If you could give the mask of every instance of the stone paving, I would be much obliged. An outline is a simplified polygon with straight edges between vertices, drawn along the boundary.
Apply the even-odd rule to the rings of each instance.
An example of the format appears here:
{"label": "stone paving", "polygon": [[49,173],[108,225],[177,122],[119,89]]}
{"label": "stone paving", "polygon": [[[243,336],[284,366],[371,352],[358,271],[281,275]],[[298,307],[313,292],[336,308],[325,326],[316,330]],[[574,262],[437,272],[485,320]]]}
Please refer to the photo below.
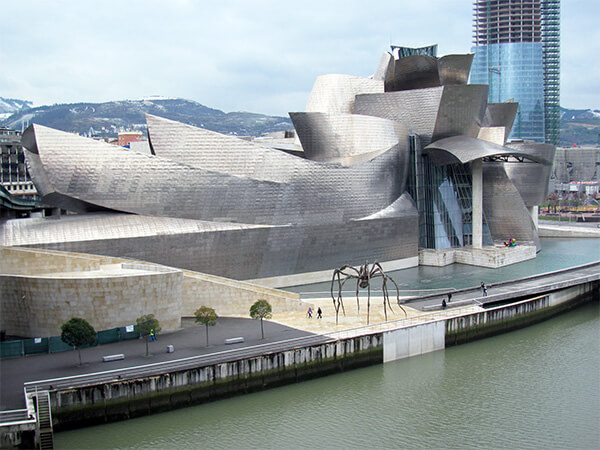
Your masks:
{"label": "stone paving", "polygon": [[[320,334],[344,337],[396,328],[481,310],[480,303],[486,300],[507,298],[521,292],[539,289],[543,286],[566,282],[576,276],[572,273],[549,275],[545,280],[531,277],[509,284],[490,285],[487,298],[482,297],[482,291],[476,287],[453,292],[453,298],[445,310],[441,310],[441,300],[447,298],[448,291],[411,300],[409,305],[403,305],[407,313],[407,317],[392,303],[392,312],[388,312],[388,322],[385,322],[381,297],[371,298],[370,327],[366,331],[366,298],[361,297],[361,307],[359,315],[355,296],[344,297],[345,317],[340,312],[339,325],[335,324],[335,311],[331,298],[303,298],[307,306],[305,312],[276,313],[271,320],[265,322],[265,340],[261,339],[259,323],[244,316],[219,318],[217,325],[209,329],[210,345],[206,346],[205,328],[194,324],[191,319],[183,319],[183,330],[168,334],[160,335],[158,341],[150,344],[151,357],[144,357],[145,345],[141,340],[124,341],[82,350],[83,366],[77,366],[78,359],[75,352],[65,352],[0,360],[0,410],[24,408],[23,382],[88,373],[178,359],[266,343],[274,343],[305,336]],[[597,265],[578,270],[577,276],[599,277],[599,269]],[[126,359],[109,363],[102,363],[102,356],[123,352]],[[239,336],[246,338],[244,344],[224,345],[224,339]],[[306,314],[309,304],[315,309],[321,307],[324,318],[318,319],[315,311],[310,319]],[[174,345],[175,353],[166,353],[166,345]]]}

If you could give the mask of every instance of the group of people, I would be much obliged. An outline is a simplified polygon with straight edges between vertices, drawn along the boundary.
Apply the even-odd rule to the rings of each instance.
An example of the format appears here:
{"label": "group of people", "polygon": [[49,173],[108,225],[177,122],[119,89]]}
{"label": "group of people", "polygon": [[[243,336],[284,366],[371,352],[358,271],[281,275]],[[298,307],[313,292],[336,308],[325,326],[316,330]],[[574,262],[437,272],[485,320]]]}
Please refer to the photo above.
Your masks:
{"label": "group of people", "polygon": [[[307,312],[307,316],[309,319],[312,318],[313,311],[312,307],[309,307]],[[322,319],[322,311],[320,307],[318,307],[317,312],[317,319]]]}
{"label": "group of people", "polygon": [[516,239],[514,238],[512,238],[507,241],[504,242],[505,247],[512,247],[516,246]]}
{"label": "group of people", "polygon": [[[448,293],[447,301],[444,297],[442,300],[442,309],[446,308],[448,303],[450,303],[452,299],[452,293]],[[485,297],[488,295],[487,292],[487,287],[483,281],[481,281],[480,286],[482,292],[482,296]]]}

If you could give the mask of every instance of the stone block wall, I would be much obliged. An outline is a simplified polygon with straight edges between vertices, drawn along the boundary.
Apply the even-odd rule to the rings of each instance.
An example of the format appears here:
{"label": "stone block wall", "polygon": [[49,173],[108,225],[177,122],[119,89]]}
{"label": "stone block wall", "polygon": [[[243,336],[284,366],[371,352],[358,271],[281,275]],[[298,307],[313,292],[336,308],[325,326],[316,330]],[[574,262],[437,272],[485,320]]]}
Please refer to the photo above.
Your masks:
{"label": "stone block wall", "polygon": [[83,271],[98,270],[102,264],[107,264],[113,261],[109,258],[90,255],[75,254],[64,252],[56,252],[49,250],[41,251],[32,249],[0,247],[0,273],[5,274],[35,275],[62,272],[78,272]]}
{"label": "stone block wall", "polygon": [[10,335],[40,337],[60,335],[60,326],[72,317],[80,317],[86,319],[97,330],[101,330],[133,324],[138,317],[145,314],[154,314],[159,320],[164,331],[174,330],[180,328],[182,288],[182,272],[174,270],[160,273],[153,272],[141,273],[135,270],[134,275],[128,275],[124,269],[121,276],[66,277],[7,275],[0,275],[0,328]]}
{"label": "stone block wall", "polygon": [[304,311],[307,306],[300,299],[300,294],[293,293],[211,275],[194,272],[185,272],[183,282],[182,316],[192,316],[195,310],[202,306],[206,306],[214,308],[218,315],[247,315],[252,304],[260,299],[267,300],[271,305],[274,312],[297,311]]}
{"label": "stone block wall", "polygon": [[181,316],[191,316],[197,308],[203,305],[213,307],[219,315],[247,316],[250,307],[256,300],[265,299],[272,305],[274,312],[305,310],[307,304],[301,303],[299,294],[292,293],[216,276],[193,272],[184,272],[170,267],[118,258],[45,250],[13,248],[0,248],[0,329],[5,330],[7,334],[26,337],[43,337],[59,335],[61,325],[72,317],[80,317],[88,320],[98,331],[136,323],[135,319],[145,314],[153,314],[160,322],[163,331],[172,331],[180,328]]}

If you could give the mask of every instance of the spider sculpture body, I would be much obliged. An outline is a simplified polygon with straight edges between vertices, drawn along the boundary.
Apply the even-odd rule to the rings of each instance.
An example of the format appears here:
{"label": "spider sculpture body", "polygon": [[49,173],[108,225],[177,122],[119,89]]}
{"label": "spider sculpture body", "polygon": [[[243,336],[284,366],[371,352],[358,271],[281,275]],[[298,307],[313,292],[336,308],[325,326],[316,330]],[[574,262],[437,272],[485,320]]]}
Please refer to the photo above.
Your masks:
{"label": "spider sculpture body", "polygon": [[[352,266],[346,265],[334,270],[331,285],[331,294],[336,314],[336,325],[338,321],[340,307],[345,317],[345,311],[343,303],[342,295],[344,284],[349,280],[356,280],[356,294],[357,308],[360,313],[359,289],[367,289],[367,324],[369,324],[371,279],[381,278],[382,282],[383,304],[385,318],[387,322],[387,309],[393,310],[390,303],[387,282],[389,281],[395,286],[397,297],[397,304],[406,316],[406,310],[400,305],[399,290],[397,285],[392,278],[385,274],[380,264],[376,262],[371,265],[367,262],[358,268]],[[334,286],[337,282],[337,297],[334,293]]]}

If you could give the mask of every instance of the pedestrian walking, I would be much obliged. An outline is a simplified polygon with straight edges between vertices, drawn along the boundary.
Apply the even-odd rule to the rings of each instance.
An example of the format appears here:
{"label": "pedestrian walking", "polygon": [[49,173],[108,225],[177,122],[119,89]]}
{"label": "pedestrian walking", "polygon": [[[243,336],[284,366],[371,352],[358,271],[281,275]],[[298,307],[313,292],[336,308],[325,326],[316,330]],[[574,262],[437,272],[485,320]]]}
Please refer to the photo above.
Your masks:
{"label": "pedestrian walking", "polygon": [[151,341],[155,341],[156,340],[155,333],[154,329],[151,329],[150,334],[150,339]]}
{"label": "pedestrian walking", "polygon": [[309,307],[307,312],[307,316],[309,319],[312,318],[312,309],[313,308]]}
{"label": "pedestrian walking", "polygon": [[482,292],[482,294],[484,297],[487,296],[487,288],[484,282],[482,281],[480,285]]}
{"label": "pedestrian walking", "polygon": [[446,309],[447,305],[445,298],[444,300],[443,298],[442,303],[442,309]]}
{"label": "pedestrian walking", "polygon": [[452,298],[452,293],[449,293],[448,296],[448,303],[450,303]]}
{"label": "pedestrian walking", "polygon": [[322,311],[320,307],[319,307],[317,311],[317,317],[318,319],[322,319]]}

